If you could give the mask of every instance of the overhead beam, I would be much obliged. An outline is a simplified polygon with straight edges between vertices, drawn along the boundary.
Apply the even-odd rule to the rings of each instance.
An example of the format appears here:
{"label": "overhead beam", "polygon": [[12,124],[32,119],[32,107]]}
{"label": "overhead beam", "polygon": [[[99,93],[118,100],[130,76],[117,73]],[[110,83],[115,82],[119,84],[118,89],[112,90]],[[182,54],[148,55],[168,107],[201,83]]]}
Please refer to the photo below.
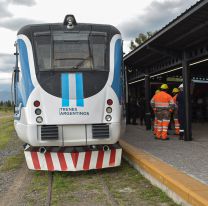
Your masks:
{"label": "overhead beam", "polygon": [[147,49],[148,49],[157,53],[161,54],[165,56],[176,57],[174,58],[181,57],[181,52],[179,51],[174,50],[166,48],[159,46],[155,46],[157,47],[153,46],[147,45]]}

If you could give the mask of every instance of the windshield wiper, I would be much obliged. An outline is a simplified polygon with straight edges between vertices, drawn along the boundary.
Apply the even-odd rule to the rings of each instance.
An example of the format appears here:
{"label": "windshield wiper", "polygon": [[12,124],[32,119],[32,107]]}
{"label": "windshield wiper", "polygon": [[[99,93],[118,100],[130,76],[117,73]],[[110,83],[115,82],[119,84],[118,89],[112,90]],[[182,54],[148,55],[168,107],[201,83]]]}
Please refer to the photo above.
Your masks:
{"label": "windshield wiper", "polygon": [[91,34],[91,30],[90,33],[88,37],[88,41],[89,51],[89,57],[91,60],[91,64],[93,70],[94,68],[94,62],[92,50],[91,45],[90,38]]}
{"label": "windshield wiper", "polygon": [[[90,54],[89,56],[81,61],[75,66],[74,66],[76,69],[80,69],[81,66],[86,63],[86,61],[89,61],[90,66],[92,67],[92,60]],[[87,63],[88,63],[89,62],[87,62]]]}
{"label": "windshield wiper", "polygon": [[88,67],[92,69],[94,68],[94,63],[92,51],[90,38],[91,34],[91,32],[88,37],[88,42],[89,56],[78,63],[75,67],[77,69],[79,69],[82,65],[86,63],[86,61],[89,61],[90,66]]}

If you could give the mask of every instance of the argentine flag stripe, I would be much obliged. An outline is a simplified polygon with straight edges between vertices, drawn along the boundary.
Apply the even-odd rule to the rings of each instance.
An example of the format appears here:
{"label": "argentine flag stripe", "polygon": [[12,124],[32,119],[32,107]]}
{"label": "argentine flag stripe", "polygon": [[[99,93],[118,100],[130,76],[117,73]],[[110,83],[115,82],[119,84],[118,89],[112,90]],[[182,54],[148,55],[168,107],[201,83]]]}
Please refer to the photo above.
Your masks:
{"label": "argentine flag stripe", "polygon": [[70,92],[69,98],[70,100],[74,99],[72,100],[76,100],[76,82],[75,73],[71,73],[67,75],[69,75],[69,94]]}
{"label": "argentine flag stripe", "polygon": [[83,91],[83,78],[82,73],[76,73],[76,94],[77,102],[77,106],[83,107],[84,106]]}
{"label": "argentine flag stripe", "polygon": [[[62,107],[75,106],[74,104],[76,104],[76,106],[83,107],[84,105],[83,85],[83,77],[82,73],[62,73],[61,76],[61,81],[62,99]],[[76,102],[73,101],[73,102],[70,100],[76,100]]]}
{"label": "argentine flag stripe", "polygon": [[62,107],[68,107],[69,105],[69,77],[68,73],[62,73],[61,76],[62,92]]}

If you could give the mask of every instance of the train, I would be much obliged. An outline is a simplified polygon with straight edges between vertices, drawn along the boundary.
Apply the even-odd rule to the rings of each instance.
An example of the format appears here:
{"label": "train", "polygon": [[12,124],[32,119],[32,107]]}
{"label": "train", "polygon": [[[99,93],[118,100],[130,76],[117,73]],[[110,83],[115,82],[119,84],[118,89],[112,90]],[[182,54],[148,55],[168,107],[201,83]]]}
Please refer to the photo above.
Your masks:
{"label": "train", "polygon": [[15,43],[16,49],[16,63],[14,68],[13,77],[14,119],[14,125],[17,135],[24,143],[24,152],[27,165],[29,169],[34,170],[59,171],[73,171],[99,169],[118,166],[121,164],[122,150],[119,144],[119,139],[125,132],[126,119],[125,104],[125,94],[126,76],[123,61],[122,40],[120,31],[112,25],[85,23],[78,23],[73,15],[70,14],[65,16],[63,23],[32,24],[22,27],[17,34],[17,39]]}

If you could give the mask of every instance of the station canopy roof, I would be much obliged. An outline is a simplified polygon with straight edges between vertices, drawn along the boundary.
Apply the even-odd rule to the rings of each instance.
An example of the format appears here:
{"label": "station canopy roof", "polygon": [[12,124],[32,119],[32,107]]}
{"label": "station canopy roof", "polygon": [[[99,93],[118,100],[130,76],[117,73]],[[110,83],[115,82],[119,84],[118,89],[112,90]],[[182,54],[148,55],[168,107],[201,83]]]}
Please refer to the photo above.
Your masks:
{"label": "station canopy roof", "polygon": [[131,68],[133,70],[137,69],[139,74],[143,74],[146,69],[150,75],[152,72],[153,74],[172,67],[177,65],[181,65],[182,61],[182,57],[183,51],[187,51],[188,57],[187,55],[188,60],[193,61],[204,59],[208,57],[208,0],[201,0],[187,10],[156,33],[144,43],[136,48],[126,55],[124,57],[124,63],[127,68]]}

